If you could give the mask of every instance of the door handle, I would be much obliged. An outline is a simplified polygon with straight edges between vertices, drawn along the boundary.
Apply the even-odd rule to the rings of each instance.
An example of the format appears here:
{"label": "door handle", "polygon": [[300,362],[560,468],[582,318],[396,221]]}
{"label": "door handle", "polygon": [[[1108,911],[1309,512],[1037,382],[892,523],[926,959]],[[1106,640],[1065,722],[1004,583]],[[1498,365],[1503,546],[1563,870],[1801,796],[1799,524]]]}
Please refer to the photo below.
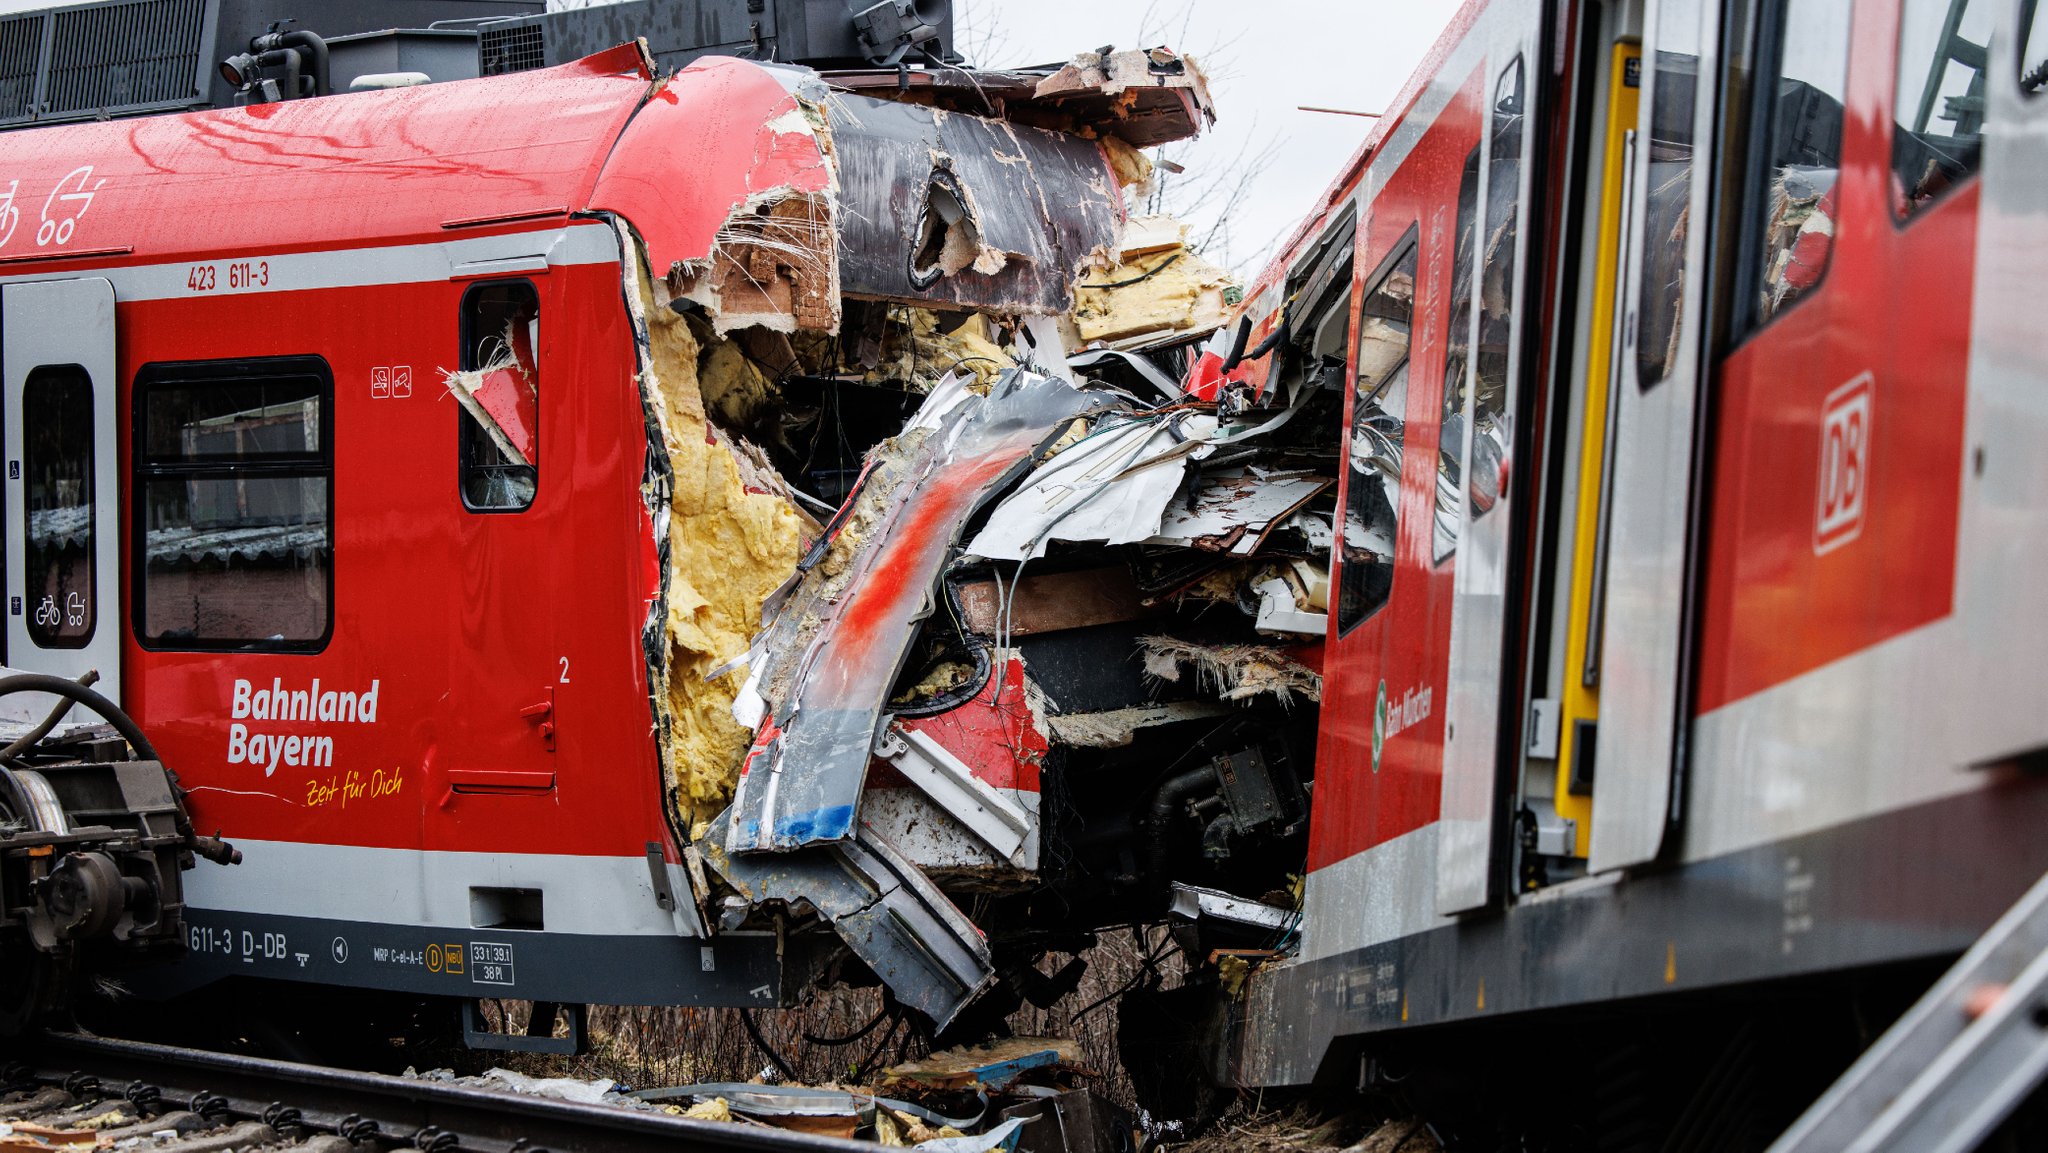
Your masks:
{"label": "door handle", "polygon": [[546,749],[551,752],[555,750],[556,726],[554,714],[555,704],[555,692],[553,686],[549,686],[542,701],[521,709],[519,715],[525,720],[536,722],[538,733],[544,743]]}

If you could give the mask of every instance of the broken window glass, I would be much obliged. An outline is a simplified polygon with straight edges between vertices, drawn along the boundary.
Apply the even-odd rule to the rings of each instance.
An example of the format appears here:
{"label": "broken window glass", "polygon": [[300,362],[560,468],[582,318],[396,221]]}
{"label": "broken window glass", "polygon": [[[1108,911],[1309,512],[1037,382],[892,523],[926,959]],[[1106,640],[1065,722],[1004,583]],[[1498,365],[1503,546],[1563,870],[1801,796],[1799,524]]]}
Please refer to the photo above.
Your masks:
{"label": "broken window glass", "polygon": [[93,401],[91,380],[82,366],[41,366],[29,371],[22,392],[23,456],[26,490],[25,596],[22,609],[31,641],[43,648],[81,648],[88,643],[94,631],[96,615],[94,571],[94,476]]}
{"label": "broken window glass", "polygon": [[1461,526],[1457,496],[1462,483],[1463,431],[1470,348],[1473,247],[1476,220],[1481,157],[1481,149],[1475,146],[1468,156],[1460,182],[1452,279],[1450,321],[1447,336],[1438,442],[1438,468],[1434,523],[1434,561],[1441,563],[1455,551]]}
{"label": "broken window glass", "polygon": [[1412,233],[1404,250],[1363,301],[1359,323],[1358,375],[1355,387],[1342,547],[1339,616],[1339,633],[1348,631],[1386,603],[1391,587],[1397,524],[1417,255]]}
{"label": "broken window glass", "polygon": [[1778,7],[1774,41],[1779,59],[1765,64],[1759,98],[1767,101],[1767,153],[1756,180],[1761,186],[1755,199],[1765,214],[1758,252],[1759,324],[1816,286],[1827,267],[1835,234],[1835,188],[1839,167],[1843,99],[1846,89],[1851,3],[1847,0],[1788,0]]}
{"label": "broken window glass", "polygon": [[1650,104],[1646,110],[1648,156],[1645,225],[1635,326],[1638,387],[1646,390],[1665,379],[1675,367],[1682,335],[1680,322],[1685,303],[1685,262],[1693,163],[1694,99],[1699,47],[1700,0],[1677,0],[1658,9]]}
{"label": "broken window glass", "polygon": [[1908,218],[1978,168],[1985,103],[1984,78],[1993,19],[1993,6],[1962,0],[1905,0],[1900,20],[1893,156],[1897,213]]}
{"label": "broken window glass", "polygon": [[144,366],[136,381],[136,408],[140,425],[136,468],[142,561],[137,567],[136,610],[140,640],[151,648],[308,651],[322,646],[332,620],[331,452],[331,374],[319,357]]}
{"label": "broken window glass", "polygon": [[451,392],[458,402],[460,481],[464,506],[473,511],[517,512],[530,507],[537,490],[538,440],[538,296],[531,282],[519,280],[475,284],[462,299],[460,371],[449,380]]}
{"label": "broken window glass", "polygon": [[1472,444],[1468,489],[1472,518],[1485,517],[1498,501],[1502,466],[1508,455],[1507,393],[1512,356],[1513,312],[1518,271],[1517,246],[1525,114],[1525,81],[1523,59],[1518,56],[1500,73],[1495,91],[1489,166],[1483,266],[1479,287],[1480,310],[1474,393],[1471,406]]}

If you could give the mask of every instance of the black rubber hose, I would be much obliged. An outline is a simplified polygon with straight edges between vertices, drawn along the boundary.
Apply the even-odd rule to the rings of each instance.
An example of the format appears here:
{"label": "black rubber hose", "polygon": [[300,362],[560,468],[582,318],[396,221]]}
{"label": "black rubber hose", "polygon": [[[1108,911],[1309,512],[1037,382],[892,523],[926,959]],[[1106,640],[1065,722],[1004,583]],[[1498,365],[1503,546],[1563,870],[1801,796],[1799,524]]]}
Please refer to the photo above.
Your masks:
{"label": "black rubber hose", "polygon": [[1235,368],[1242,360],[1256,360],[1268,354],[1275,348],[1289,339],[1291,331],[1291,318],[1287,313],[1283,312],[1278,326],[1271,332],[1255,347],[1240,357],[1234,357],[1223,365],[1219,371],[1226,374]]}
{"label": "black rubber hose", "polygon": [[797,1083],[798,1079],[792,1067],[767,1041],[761,1032],[754,1018],[752,1010],[743,1007],[738,1010],[745,1030],[756,1047],[782,1074],[788,1082]]}
{"label": "black rubber hose", "polygon": [[[0,750],[0,762],[11,761],[45,738],[55,727],[72,706],[72,702],[66,700],[54,709],[31,731]],[[87,688],[98,681],[99,676],[96,670],[90,670],[74,683]]]}
{"label": "black rubber hose", "polygon": [[1235,333],[1231,347],[1219,370],[1219,374],[1227,374],[1238,366],[1244,357],[1251,327],[1251,318],[1247,315],[1241,317]]}
{"label": "black rubber hose", "polygon": [[136,723],[114,703],[87,686],[63,677],[34,673],[18,673],[0,678],[0,697],[26,692],[39,692],[64,697],[95,712],[115,728],[141,759],[161,762],[161,758]]}
{"label": "black rubber hose", "polygon": [[1165,878],[1168,853],[1167,834],[1171,825],[1175,807],[1191,795],[1216,784],[1214,765],[1207,763],[1169,779],[1161,785],[1150,803],[1147,821],[1148,862],[1154,878]]}
{"label": "black rubber hose", "polygon": [[[0,697],[26,692],[39,692],[59,696],[86,707],[107,721],[128,743],[139,759],[162,763],[162,759],[137,724],[119,706],[87,686],[63,677],[34,673],[18,673],[0,678]],[[185,793],[173,770],[164,766],[175,794],[181,801],[178,811],[177,828],[197,854],[222,864],[239,864],[242,855],[224,840],[198,835],[182,805]]]}
{"label": "black rubber hose", "polygon": [[[940,695],[890,710],[895,716],[912,718],[936,715],[962,706],[974,700],[987,685],[993,675],[994,665],[990,642],[960,627],[959,636],[974,660],[974,672],[968,681]],[[964,611],[959,601],[957,584],[950,575],[941,581],[951,609],[952,619],[957,623],[963,621]]]}

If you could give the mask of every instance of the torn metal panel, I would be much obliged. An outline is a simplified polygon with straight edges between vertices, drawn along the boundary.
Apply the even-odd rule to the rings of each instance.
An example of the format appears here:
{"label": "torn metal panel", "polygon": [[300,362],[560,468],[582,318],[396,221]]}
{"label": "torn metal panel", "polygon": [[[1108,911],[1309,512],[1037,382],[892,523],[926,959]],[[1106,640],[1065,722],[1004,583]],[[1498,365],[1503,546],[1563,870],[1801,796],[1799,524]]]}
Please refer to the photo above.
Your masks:
{"label": "torn metal panel", "polygon": [[896,102],[842,94],[829,103],[838,176],[840,289],[848,295],[923,305],[986,308],[1013,314],[1062,315],[1073,306],[1072,286],[1096,250],[1113,245],[1122,215],[1121,193],[1097,143],[1077,136]]}
{"label": "torn metal panel", "polygon": [[737,852],[787,850],[853,836],[854,815],[889,693],[916,637],[915,624],[931,611],[932,594],[962,526],[990,496],[1007,484],[1045,442],[1100,401],[1062,381],[1014,369],[1002,376],[986,398],[934,391],[926,407],[945,411],[933,427],[914,419],[894,458],[873,468],[894,476],[894,488],[877,487],[887,506],[858,493],[815,566],[825,580],[805,580],[762,638],[762,694],[774,709],[742,771],[730,816],[729,845]]}
{"label": "torn metal panel", "polygon": [[1148,543],[1180,546],[1244,556],[1253,554],[1272,529],[1335,484],[1332,478],[1308,471],[1270,472],[1251,467],[1220,470],[1204,479],[1191,506],[1179,501],[1167,510],[1160,527]]}
{"label": "torn metal panel", "polygon": [[1102,348],[1092,349],[1066,359],[1071,369],[1087,370],[1113,364],[1126,367],[1169,400],[1177,400],[1185,394],[1179,384],[1144,356],[1121,350]]}
{"label": "torn metal panel", "polygon": [[1139,1132],[1138,1120],[1100,1092],[1082,1087],[1004,1109],[1003,1116],[1011,1118],[1033,1118],[1046,1122],[1024,1132],[1016,1153],[1135,1153],[1139,1147],[1132,1134]]}
{"label": "torn metal panel", "polygon": [[985,113],[999,109],[1004,117],[1020,124],[1115,138],[1133,147],[1147,148],[1193,136],[1216,119],[1203,72],[1194,59],[1161,49],[1081,54],[1065,65],[999,70],[928,69],[903,75],[893,69],[838,71],[828,75],[834,85],[850,91],[884,93],[893,98],[958,111]]}
{"label": "torn metal panel", "polygon": [[902,709],[891,728],[910,734],[916,742],[954,761],[970,778],[962,787],[977,794],[985,790],[1025,819],[1018,844],[999,855],[990,843],[912,782],[912,774],[885,760],[874,765],[861,804],[861,824],[884,833],[902,854],[939,881],[955,889],[1004,890],[1031,881],[1039,860],[1041,766],[1051,746],[1046,736],[1044,711],[1037,702],[1021,657],[1012,653],[1003,658],[1003,676],[994,675],[995,657],[965,669],[965,679],[942,690],[957,697],[976,676],[982,678],[971,701],[927,715],[903,715],[920,711],[922,698],[940,695],[922,688],[892,703]]}
{"label": "torn metal panel", "polygon": [[1225,891],[1172,882],[1169,913],[1190,921],[1206,918],[1278,933],[1292,928],[1300,919],[1300,912],[1239,897]]}
{"label": "torn metal panel", "polygon": [[1161,532],[1162,518],[1182,483],[1188,461],[1213,451],[1201,439],[1215,430],[1214,418],[1178,412],[1100,427],[1038,467],[1027,484],[1003,501],[966,549],[969,554],[990,559],[1023,560],[1042,556],[1049,541],[1099,541],[1110,545],[1140,542]]}
{"label": "torn metal panel", "polygon": [[1019,637],[1138,619],[1160,613],[1163,606],[1146,604],[1127,567],[1120,566],[1053,573],[1028,573],[1014,582],[986,579],[960,583],[955,587],[962,628],[977,635]]}
{"label": "torn metal panel", "polygon": [[856,838],[796,853],[740,856],[719,839],[728,822],[714,821],[703,847],[708,861],[744,899],[755,906],[767,901],[808,902],[902,1002],[931,1018],[941,1029],[995,981],[986,939],[944,894],[873,829],[864,828]]}
{"label": "torn metal panel", "polygon": [[1036,814],[978,778],[971,767],[927,733],[895,724],[885,733],[875,752],[942,809],[1006,861],[1020,868],[1034,867],[1036,858],[1027,858],[1024,850],[1036,828]]}
{"label": "torn metal panel", "polygon": [[1082,53],[1057,72],[1039,82],[1033,95],[1040,101],[1059,109],[1079,123],[1113,129],[1114,134],[1137,147],[1147,147],[1185,137],[1205,121],[1213,123],[1215,115],[1203,72],[1193,60],[1164,47],[1108,53]]}
{"label": "torn metal panel", "polygon": [[644,242],[650,267],[674,294],[707,306],[719,334],[754,324],[781,331],[836,329],[839,311],[838,263],[836,259],[831,134],[816,103],[825,93],[814,79],[736,59],[706,57],[658,85],[620,135],[592,189],[588,206],[616,213],[630,222]]}
{"label": "torn metal panel", "polygon": [[896,771],[878,767],[869,787],[862,796],[861,823],[889,839],[907,859],[950,892],[996,892],[1021,890],[1035,883],[1040,794],[1013,790],[1006,793],[1029,819],[1031,839],[1018,855],[1030,863],[1022,868],[998,853],[939,805],[923,790],[886,781]]}

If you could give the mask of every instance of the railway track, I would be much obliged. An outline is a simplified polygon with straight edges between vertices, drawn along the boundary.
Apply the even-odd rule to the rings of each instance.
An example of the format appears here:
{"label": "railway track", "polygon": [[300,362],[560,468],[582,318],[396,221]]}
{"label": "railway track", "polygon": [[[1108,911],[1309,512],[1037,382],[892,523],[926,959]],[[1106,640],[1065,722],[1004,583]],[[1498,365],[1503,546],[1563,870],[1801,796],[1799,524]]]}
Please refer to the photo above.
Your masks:
{"label": "railway track", "polygon": [[[457,1153],[575,1153],[579,1151],[843,1151],[872,1150],[874,1145],[752,1126],[690,1120],[663,1113],[584,1104],[369,1073],[70,1034],[46,1034],[14,1041],[0,1075],[0,1118],[24,1138],[41,1129],[66,1130],[90,1119],[112,1147],[157,1153],[217,1153],[258,1148],[285,1148],[313,1153]],[[94,1148],[94,1139],[43,1137],[50,1148]]]}

